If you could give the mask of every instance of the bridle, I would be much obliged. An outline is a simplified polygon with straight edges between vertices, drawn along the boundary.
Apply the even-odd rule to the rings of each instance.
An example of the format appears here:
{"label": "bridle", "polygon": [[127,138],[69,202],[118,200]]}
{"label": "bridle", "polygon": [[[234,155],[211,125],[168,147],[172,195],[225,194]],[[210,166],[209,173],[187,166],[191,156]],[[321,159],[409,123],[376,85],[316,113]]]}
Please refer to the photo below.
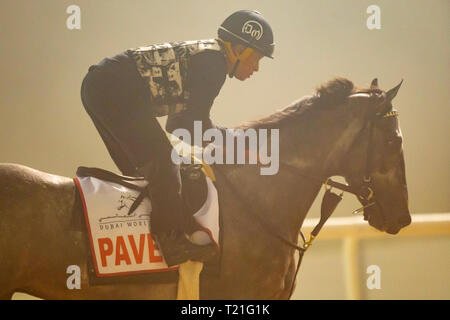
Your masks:
{"label": "bridle", "polygon": [[374,114],[368,122],[369,129],[368,127],[369,136],[367,144],[367,150],[365,154],[366,156],[364,172],[361,183],[356,187],[351,188],[350,193],[354,193],[363,204],[363,207],[360,208],[353,211],[353,214],[358,214],[364,211],[364,209],[372,206],[377,204],[372,185],[372,178],[371,174],[374,170],[373,169],[373,159],[372,155],[373,149],[373,128],[374,122],[383,120],[387,118],[394,117],[398,117],[399,113],[396,111],[390,111],[383,114],[381,113]]}
{"label": "bridle", "polygon": [[[321,217],[318,223],[310,234],[309,240],[306,239],[300,229],[300,233],[303,243],[301,246],[285,238],[277,228],[267,223],[258,212],[265,212],[264,208],[257,208],[255,203],[249,204],[243,196],[235,191],[236,198],[245,206],[247,211],[269,234],[283,243],[299,252],[299,257],[290,290],[289,298],[292,296],[297,275],[300,268],[304,253],[311,246],[313,241],[318,235],[324,224],[334,211],[338,204],[342,199],[344,191],[356,195],[364,206],[353,211],[354,214],[363,212],[365,208],[375,205],[377,201],[373,191],[371,174],[372,170],[373,130],[374,132],[373,122],[392,117],[398,117],[398,111],[390,111],[385,113],[378,113],[372,116],[368,119],[369,133],[366,155],[366,163],[363,177],[361,183],[357,185],[349,185],[334,181],[330,178],[325,178],[303,173],[301,169],[286,163],[280,162],[280,167],[284,168],[309,180],[314,181],[319,184],[323,184],[325,189],[325,193],[322,200],[321,213]],[[225,174],[217,170],[216,172],[222,176],[222,180],[229,186],[230,190],[235,190],[235,189]],[[333,187],[342,191],[340,195],[331,192]]]}

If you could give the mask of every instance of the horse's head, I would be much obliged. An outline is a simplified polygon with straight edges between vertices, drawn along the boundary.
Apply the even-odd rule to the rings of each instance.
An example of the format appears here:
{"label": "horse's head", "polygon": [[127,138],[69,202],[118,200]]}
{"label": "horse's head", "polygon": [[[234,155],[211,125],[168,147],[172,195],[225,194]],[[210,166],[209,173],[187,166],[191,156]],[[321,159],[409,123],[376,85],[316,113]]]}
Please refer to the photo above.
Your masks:
{"label": "horse's head", "polygon": [[405,164],[402,143],[402,135],[399,125],[398,114],[392,105],[392,101],[395,97],[400,87],[401,83],[386,93],[378,88],[377,79],[373,79],[370,90],[365,94],[356,94],[348,98],[367,107],[367,122],[362,131],[350,149],[345,166],[345,177],[348,183],[354,188],[361,190],[364,196],[357,196],[364,207],[364,218],[372,226],[379,230],[392,234],[398,233],[400,229],[410,224],[411,220],[408,205],[408,197],[405,173]]}

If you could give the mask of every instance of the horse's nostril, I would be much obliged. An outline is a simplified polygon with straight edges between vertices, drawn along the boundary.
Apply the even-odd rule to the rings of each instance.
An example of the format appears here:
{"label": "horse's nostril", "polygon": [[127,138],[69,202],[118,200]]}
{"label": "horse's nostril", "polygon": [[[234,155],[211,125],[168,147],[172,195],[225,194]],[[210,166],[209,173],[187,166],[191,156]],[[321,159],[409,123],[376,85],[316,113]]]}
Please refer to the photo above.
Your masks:
{"label": "horse's nostril", "polygon": [[408,214],[408,216],[404,216],[400,217],[398,221],[399,225],[401,225],[403,227],[409,225],[411,222],[411,218]]}

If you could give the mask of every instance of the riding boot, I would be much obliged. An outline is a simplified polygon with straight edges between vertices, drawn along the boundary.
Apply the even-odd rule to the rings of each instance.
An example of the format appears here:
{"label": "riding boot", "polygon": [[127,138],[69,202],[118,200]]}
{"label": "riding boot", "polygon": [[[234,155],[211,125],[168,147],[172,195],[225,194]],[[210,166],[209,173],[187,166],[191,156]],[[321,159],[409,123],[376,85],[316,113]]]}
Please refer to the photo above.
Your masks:
{"label": "riding boot", "polygon": [[166,263],[169,267],[183,263],[189,260],[206,262],[211,261],[218,256],[218,250],[216,244],[201,245],[197,245],[191,242],[184,233],[174,230],[167,232],[163,232],[153,235],[155,241],[164,258]]}
{"label": "riding boot", "polygon": [[179,171],[179,167],[171,163],[164,168],[159,167],[154,163],[148,163],[144,166],[138,168],[138,172],[148,180],[151,186],[149,196],[152,202],[151,233],[168,266],[178,265],[188,260],[202,261],[206,262],[217,256],[218,250],[215,244],[203,245],[197,245],[191,242],[184,233],[183,201],[181,195],[181,180]]}

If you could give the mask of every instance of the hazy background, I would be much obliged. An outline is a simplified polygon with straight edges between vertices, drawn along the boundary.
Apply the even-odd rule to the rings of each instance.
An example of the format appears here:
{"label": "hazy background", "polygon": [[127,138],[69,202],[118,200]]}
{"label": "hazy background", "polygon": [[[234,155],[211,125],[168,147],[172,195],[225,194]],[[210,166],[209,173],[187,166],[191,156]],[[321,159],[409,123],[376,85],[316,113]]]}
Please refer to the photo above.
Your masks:
{"label": "hazy background", "polygon": [[[450,212],[449,92],[449,30],[450,4],[448,0],[419,1],[415,0],[379,1],[350,0],[282,1],[235,1],[177,0],[155,1],[119,0],[73,1],[51,0],[1,0],[0,5],[0,31],[1,35],[0,68],[0,162],[18,163],[55,174],[73,177],[78,165],[94,166],[117,171],[89,117],[82,106],[79,93],[82,80],[90,65],[132,47],[170,41],[215,38],[218,25],[231,13],[240,9],[255,9],[261,12],[273,27],[276,45],[275,60],[263,59],[258,73],[244,83],[231,78],[227,80],[212,109],[213,122],[229,127],[271,113],[304,95],[311,94],[316,86],[336,76],[347,77],[360,87],[367,87],[373,78],[377,76],[381,89],[389,89],[404,78],[404,83],[393,104],[399,111],[403,135],[411,213]],[[450,298],[450,237],[421,238],[367,241],[361,247],[361,270],[372,264],[378,264],[383,270],[382,289],[364,293],[364,298]],[[319,240],[302,266],[301,279],[295,298],[345,298],[341,258],[341,242]],[[71,3],[81,7],[81,30],[67,30],[66,25],[66,9]],[[376,3],[381,9],[381,30],[370,30],[366,27],[367,7]],[[359,203],[347,194],[334,216],[347,216]],[[316,201],[308,217],[317,217],[320,202]]]}

